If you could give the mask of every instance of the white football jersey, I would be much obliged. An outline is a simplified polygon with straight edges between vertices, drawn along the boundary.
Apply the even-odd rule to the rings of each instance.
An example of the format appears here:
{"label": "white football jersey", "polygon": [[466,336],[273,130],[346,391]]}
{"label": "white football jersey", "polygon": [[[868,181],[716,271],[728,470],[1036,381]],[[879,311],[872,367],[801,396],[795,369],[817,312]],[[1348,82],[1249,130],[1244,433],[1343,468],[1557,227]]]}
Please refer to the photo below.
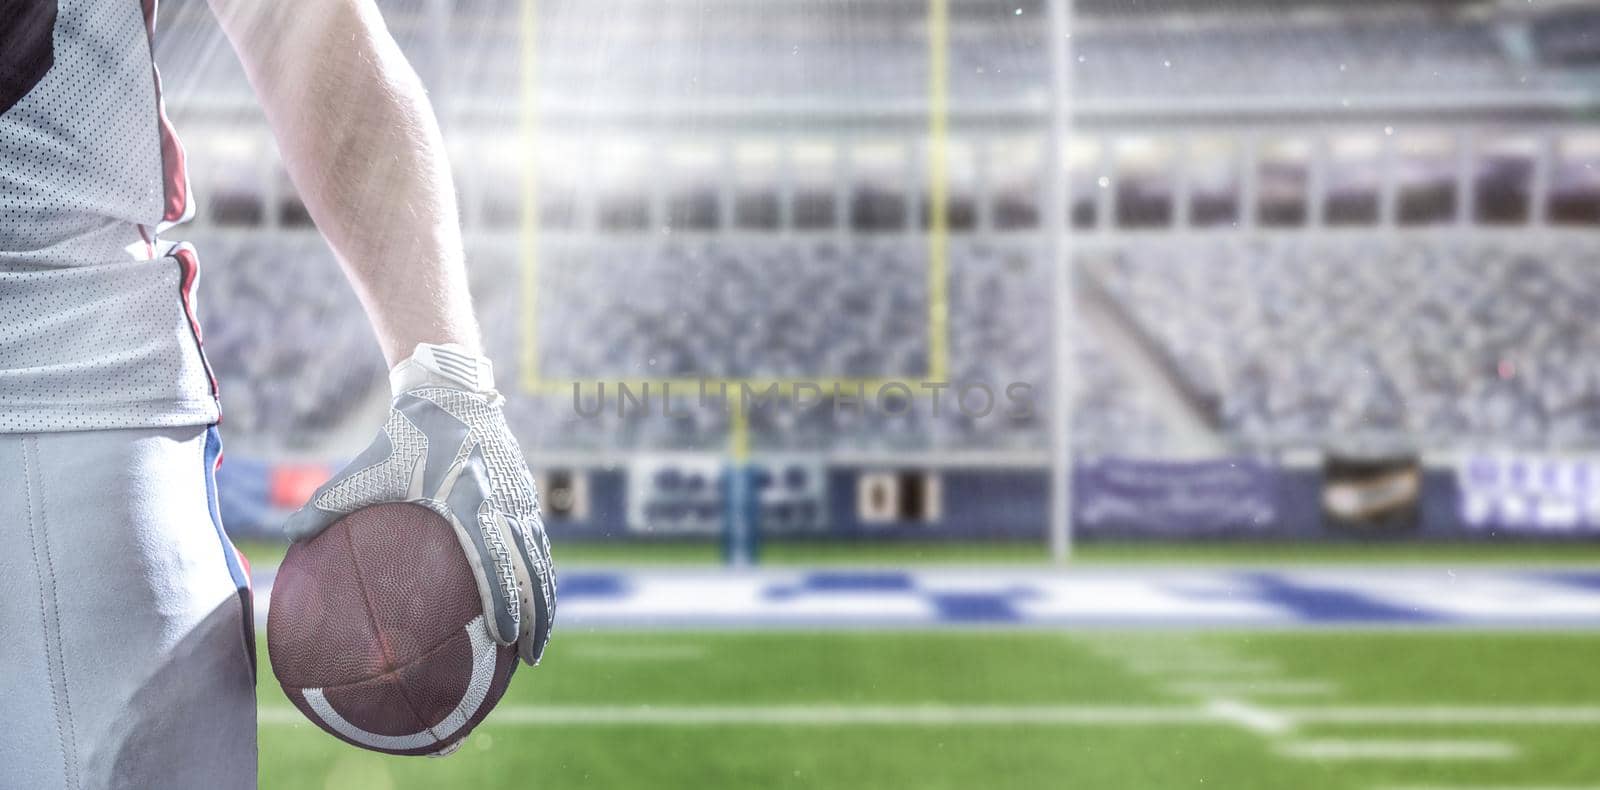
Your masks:
{"label": "white football jersey", "polygon": [[183,151],[164,112],[152,51],[157,0],[10,0],[0,18],[0,433],[203,424],[217,420],[214,384],[200,350],[193,298],[197,271],[194,250],[161,241],[159,234],[192,214]]}

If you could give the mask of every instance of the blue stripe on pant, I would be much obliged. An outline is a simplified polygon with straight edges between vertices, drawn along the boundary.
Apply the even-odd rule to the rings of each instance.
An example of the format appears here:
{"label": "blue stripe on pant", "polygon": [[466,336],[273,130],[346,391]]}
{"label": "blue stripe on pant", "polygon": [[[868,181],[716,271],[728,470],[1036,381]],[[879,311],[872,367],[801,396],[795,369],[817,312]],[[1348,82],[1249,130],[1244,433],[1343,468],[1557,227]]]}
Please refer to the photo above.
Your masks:
{"label": "blue stripe on pant", "polygon": [[242,561],[241,556],[226,533],[221,517],[215,473],[222,460],[222,440],[217,426],[213,425],[206,429],[204,460],[204,469],[209,513],[222,548],[230,575],[236,586],[244,615],[244,638],[249,650],[250,663],[253,677],[257,671],[253,601],[253,594],[249,572]]}

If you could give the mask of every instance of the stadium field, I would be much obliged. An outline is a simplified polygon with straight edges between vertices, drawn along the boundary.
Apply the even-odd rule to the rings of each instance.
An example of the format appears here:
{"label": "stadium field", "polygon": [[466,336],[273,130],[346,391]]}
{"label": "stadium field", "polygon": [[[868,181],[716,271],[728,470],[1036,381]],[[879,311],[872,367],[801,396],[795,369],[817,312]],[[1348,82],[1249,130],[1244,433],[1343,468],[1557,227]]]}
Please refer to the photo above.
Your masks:
{"label": "stadium field", "polygon": [[1600,732],[1600,674],[1593,671],[1600,634],[1581,632],[1385,631],[1026,631],[956,629],[894,632],[570,631],[558,633],[541,668],[520,671],[501,706],[456,755],[441,760],[388,758],[347,747],[306,722],[280,694],[261,655],[261,775],[264,788],[606,787],[701,788],[795,787],[1364,789],[1600,787],[1600,754],[1590,747]]}

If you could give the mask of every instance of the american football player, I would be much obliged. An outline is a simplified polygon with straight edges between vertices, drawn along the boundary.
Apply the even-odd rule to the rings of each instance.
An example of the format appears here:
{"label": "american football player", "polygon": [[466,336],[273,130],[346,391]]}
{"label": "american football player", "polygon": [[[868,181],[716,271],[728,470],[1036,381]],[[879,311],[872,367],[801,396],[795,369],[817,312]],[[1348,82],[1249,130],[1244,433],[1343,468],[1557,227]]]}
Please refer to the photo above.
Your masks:
{"label": "american football player", "polygon": [[[0,547],[0,712],[9,726],[0,743],[0,788],[253,788],[257,769],[253,629],[247,567],[220,528],[213,472],[221,455],[217,390],[202,352],[195,293],[200,253],[172,235],[193,210],[182,148],[167,119],[152,55],[157,0],[6,0],[0,3]],[[289,533],[304,539],[364,503],[426,500],[446,513],[470,551],[492,637],[535,663],[547,639],[556,597],[532,479],[502,417],[469,299],[451,177],[436,123],[420,81],[387,31],[373,0],[209,0],[249,77],[297,190],[357,292],[392,369],[395,408],[377,441],[292,519]],[[393,458],[420,443],[454,452],[423,481],[392,476]]]}

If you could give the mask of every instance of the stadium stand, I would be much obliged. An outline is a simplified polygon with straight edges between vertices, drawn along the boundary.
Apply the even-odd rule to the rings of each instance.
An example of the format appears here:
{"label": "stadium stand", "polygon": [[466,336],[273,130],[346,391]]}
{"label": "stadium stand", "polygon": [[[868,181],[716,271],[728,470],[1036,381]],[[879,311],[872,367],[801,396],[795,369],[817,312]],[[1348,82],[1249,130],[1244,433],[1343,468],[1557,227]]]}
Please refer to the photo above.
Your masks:
{"label": "stadium stand", "polygon": [[[1324,231],[1311,216],[1311,157],[1294,163],[1295,230],[1257,232],[1245,220],[1276,196],[1275,165],[1260,160],[1260,184],[1227,183],[1228,218],[1205,220],[1194,183],[1188,220],[1207,235],[1174,235],[1178,177],[1156,173],[1159,222],[1125,233],[1142,174],[1111,180],[1099,169],[1125,128],[1091,115],[1101,159],[1069,166],[1096,254],[1082,257],[1080,285],[1106,300],[1142,335],[1217,429],[1236,444],[1282,446],[1375,434],[1402,439],[1491,438],[1530,448],[1600,439],[1600,372],[1580,353],[1599,339],[1584,325],[1600,287],[1585,265],[1597,244],[1578,235],[1522,231],[1464,241],[1451,232]],[[851,189],[822,181],[830,202],[816,212],[780,167],[738,190],[760,200],[767,226],[739,228],[713,192],[677,205],[638,183],[622,196],[545,194],[569,207],[566,224],[540,238],[536,355],[526,353],[519,248],[502,233],[520,222],[518,185],[501,162],[469,146],[461,154],[472,273],[488,342],[508,390],[535,378],[923,378],[929,371],[927,240],[915,221],[857,232]],[[229,430],[289,449],[351,412],[381,385],[382,362],[351,294],[263,145],[222,155],[215,139],[250,125],[203,122],[249,107],[248,88],[225,46],[191,31],[157,52],[195,159],[204,217],[190,233],[208,266],[201,286],[209,352],[222,382]],[[1519,92],[1564,86],[1593,66],[1555,27],[1491,13],[1440,15],[1426,10],[1293,22],[1181,14],[1156,25],[1137,15],[1096,17],[1071,41],[1073,92],[1090,106],[1129,100],[1251,96],[1266,103]],[[676,31],[694,56],[654,46],[648,18],[633,14],[592,50],[595,38],[551,24],[541,32],[540,91],[560,135],[588,135],[583,112],[611,106],[686,106],[690,131],[722,144],[741,135],[776,137],[766,116],[694,132],[705,108],[813,99],[872,133],[908,143],[906,161],[915,171],[923,119],[887,99],[921,99],[930,85],[920,4],[888,4],[836,31],[774,10],[794,47],[774,53],[749,33],[752,8],[739,4],[698,31]],[[1029,381],[1037,404],[1050,402],[1050,273],[1039,184],[974,183],[954,182],[948,264],[950,383]],[[963,128],[968,113],[1001,107],[1024,118],[1019,135],[1042,135],[1035,110],[1049,87],[1039,2],[1012,5],[954,4],[963,21],[949,56],[952,113],[967,144],[995,130]],[[977,420],[917,398],[903,414],[751,413],[752,443],[762,449],[1046,449],[1045,417]],[[439,94],[447,129],[461,107],[492,104],[509,114],[521,56],[508,4],[485,2],[459,6],[446,35],[429,26],[421,3],[384,3],[402,43]],[[1473,217],[1454,215],[1465,194],[1428,204],[1428,222],[1537,224],[1535,187],[1560,197],[1550,219],[1594,225],[1600,192],[1591,164],[1540,171],[1532,134],[1511,156],[1483,141]],[[702,408],[684,417],[582,419],[562,394],[511,398],[507,412],[531,447],[578,449],[725,449],[729,416]],[[1108,452],[1162,447],[1164,428],[1086,324],[1077,336],[1074,442]],[[1344,202],[1361,203],[1359,226],[1387,223],[1377,175],[1348,200],[1337,174],[1326,174],[1326,223],[1341,221]],[[214,24],[196,0],[170,0],[162,24],[202,29]],[[925,184],[892,185],[890,218],[909,218]],[[1427,189],[1456,186],[1454,148],[1429,168]],[[1157,136],[1218,132],[1169,122]],[[512,127],[492,126],[470,132],[515,140]],[[699,228],[666,234],[681,213]],[[1569,8],[1562,18],[1579,27],[1592,17]],[[1367,172],[1382,172],[1384,149],[1376,146]],[[472,40],[472,47],[439,47],[452,36]],[[1402,225],[1409,202],[1390,194]],[[1012,227],[1008,205],[1032,219]],[[1279,121],[1296,134],[1292,106]]]}
{"label": "stadium stand", "polygon": [[1524,87],[1528,70],[1515,69],[1505,58],[1490,26],[1472,23],[1445,25],[1434,22],[1252,27],[1210,30],[1198,35],[1188,31],[1133,29],[1096,34],[1078,41],[1075,89],[1088,98],[1265,95],[1300,96],[1328,98],[1416,93],[1435,95],[1444,90],[1475,91]]}
{"label": "stadium stand", "polygon": [[700,242],[566,245],[547,250],[540,270],[541,336],[562,340],[543,344],[543,374],[553,378],[678,377],[753,378],[910,376],[926,371],[925,255],[920,244],[860,241],[843,246],[835,241],[732,243],[714,239]]}
{"label": "stadium stand", "polygon": [[[593,404],[594,383],[644,379],[899,379],[916,386],[930,377],[926,241],[905,238],[841,241],[829,238],[707,238],[664,245],[648,239],[556,242],[544,246],[539,269],[539,378],[557,381],[582,380],[586,408]],[[999,388],[1014,381],[1036,384],[1035,403],[1047,403],[1048,271],[1040,263],[1037,241],[1024,238],[1009,243],[963,239],[952,243],[949,277],[951,369],[947,377],[954,390],[971,381]],[[1041,449],[1042,417],[1011,419],[966,416],[946,396],[936,418],[926,399],[904,404],[905,414],[886,414],[875,406],[877,389],[867,388],[864,408],[835,408],[827,391],[820,394],[824,404],[801,415],[778,407],[751,414],[757,444],[774,449],[945,447]],[[547,399],[515,399],[511,414],[536,442],[550,446],[695,448],[715,444],[727,426],[727,415],[698,408],[675,420],[617,418],[613,388],[604,431],[589,430],[574,413],[569,392]],[[474,246],[475,279],[489,343],[501,360],[520,360],[520,293],[495,285],[521,277],[506,246],[486,243]],[[979,411],[984,396],[974,391],[969,412]],[[1005,407],[1003,391],[996,391],[996,415]]]}
{"label": "stadium stand", "polygon": [[340,426],[384,378],[385,364],[358,303],[321,238],[309,233],[276,236],[272,245],[262,245],[250,234],[189,234],[204,261],[199,300],[206,349],[223,393],[224,420],[231,435],[251,437],[267,446],[288,449],[303,447],[312,435]]}
{"label": "stadium stand", "polygon": [[1600,272],[1591,265],[1600,248],[1591,236],[1464,240],[1436,234],[1407,237],[1290,235],[1127,244],[1090,270],[1090,279],[1154,339],[1194,396],[1209,404],[1220,429],[1271,447],[1299,443],[1313,447],[1367,437],[1405,438],[1437,447],[1484,440],[1528,449],[1594,442],[1600,435],[1600,369],[1590,352],[1597,339],[1591,320],[1600,288]]}
{"label": "stadium stand", "polygon": [[[1420,231],[1400,236],[1354,233],[1311,237],[1300,234],[1121,240],[1106,254],[1085,257],[1083,284],[1101,291],[1147,336],[1222,432],[1245,443],[1267,446],[1321,445],[1340,437],[1388,435],[1439,446],[1468,435],[1530,449],[1600,440],[1600,369],[1585,351],[1600,340],[1587,318],[1599,307],[1600,273],[1592,267],[1600,242],[1577,233],[1546,240],[1456,239]],[[541,278],[540,376],[600,382],[670,378],[925,378],[928,345],[921,241],[726,241],[709,239],[663,246],[646,241],[565,244],[547,256]],[[229,233],[196,238],[209,269],[201,284],[207,347],[222,382],[230,428],[281,438],[290,447],[360,402],[381,379],[382,362],[354,298],[319,239],[308,235],[268,250]],[[1047,272],[1026,238],[1008,243],[958,239],[950,255],[950,382],[1049,382]],[[820,408],[812,415],[752,414],[759,443],[774,448],[1042,448],[1039,420],[972,419],[946,404],[935,421],[926,400],[914,401],[903,416]],[[700,408],[672,420],[625,418],[601,431],[575,416],[568,393],[556,398],[514,398],[511,413],[539,447],[717,447],[727,416]],[[1105,448],[1149,444],[1160,431],[1088,335],[1079,347],[1079,442]],[[484,324],[506,382],[517,382],[521,324],[513,258],[503,245],[478,245],[473,271]]]}

